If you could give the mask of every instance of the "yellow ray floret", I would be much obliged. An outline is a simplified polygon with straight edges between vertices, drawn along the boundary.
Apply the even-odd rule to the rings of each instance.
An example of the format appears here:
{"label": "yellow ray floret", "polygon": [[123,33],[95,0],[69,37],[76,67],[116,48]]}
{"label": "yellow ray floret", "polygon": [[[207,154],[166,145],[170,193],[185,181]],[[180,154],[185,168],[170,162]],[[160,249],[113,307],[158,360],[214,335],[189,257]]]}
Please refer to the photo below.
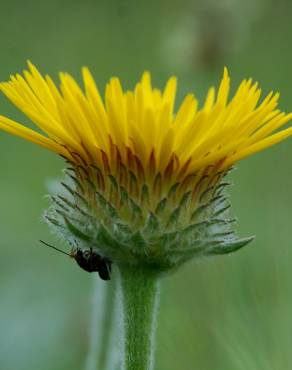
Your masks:
{"label": "yellow ray floret", "polygon": [[119,154],[120,161],[126,164],[134,157],[146,173],[153,177],[159,172],[164,173],[170,164],[175,162],[177,171],[187,168],[187,172],[192,173],[210,165],[220,164],[226,168],[241,159],[269,147],[291,135],[292,129],[278,130],[292,118],[292,114],[284,114],[277,109],[279,94],[271,93],[260,102],[261,91],[251,79],[242,81],[233,97],[229,98],[230,80],[226,67],[217,94],[213,86],[208,92],[204,103],[200,109],[198,102],[192,94],[187,94],[175,113],[176,77],[170,77],[163,91],[152,87],[150,73],[145,72],[133,91],[124,91],[118,78],[112,78],[106,86],[104,100],[101,96],[91,74],[87,68],[82,69],[84,89],[80,88],[72,76],[66,73],[60,73],[60,84],[58,88],[49,76],[42,76],[33,64],[28,62],[28,70],[11,77],[10,81],[1,83],[0,87],[3,93],[26,115],[30,118],[42,133],[39,133],[0,115],[0,129],[30,141],[73,160],[77,154],[86,164],[100,165],[104,154],[109,160],[109,166],[114,168],[116,155],[112,153],[114,148]]}

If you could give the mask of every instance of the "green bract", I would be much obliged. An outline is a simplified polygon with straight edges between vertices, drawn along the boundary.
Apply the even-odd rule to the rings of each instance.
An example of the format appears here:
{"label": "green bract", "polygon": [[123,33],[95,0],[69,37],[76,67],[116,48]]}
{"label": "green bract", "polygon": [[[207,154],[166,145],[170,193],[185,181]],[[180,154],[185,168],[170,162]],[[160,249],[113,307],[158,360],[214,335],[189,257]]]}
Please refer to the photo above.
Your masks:
{"label": "green bract", "polygon": [[181,265],[192,258],[196,257],[226,254],[237,250],[251,241],[254,237],[238,238],[233,230],[235,219],[229,217],[230,204],[225,190],[230,183],[225,181],[225,174],[216,174],[218,181],[211,181],[208,177],[194,208],[194,204],[191,200],[192,192],[188,191],[179,195],[179,201],[172,202],[178,185],[172,187],[165,196],[158,200],[154,210],[150,209],[147,199],[148,188],[146,184],[142,185],[139,198],[130,196],[126,189],[118,184],[115,178],[111,175],[104,179],[109,183],[105,188],[109,189],[106,194],[102,192],[95,180],[99,172],[98,168],[92,167],[90,172],[80,167],[67,171],[67,181],[62,183],[67,195],[56,195],[51,197],[52,205],[45,215],[50,224],[71,244],[83,250],[93,248],[101,255],[118,264],[147,265],[162,271],[169,271]]}

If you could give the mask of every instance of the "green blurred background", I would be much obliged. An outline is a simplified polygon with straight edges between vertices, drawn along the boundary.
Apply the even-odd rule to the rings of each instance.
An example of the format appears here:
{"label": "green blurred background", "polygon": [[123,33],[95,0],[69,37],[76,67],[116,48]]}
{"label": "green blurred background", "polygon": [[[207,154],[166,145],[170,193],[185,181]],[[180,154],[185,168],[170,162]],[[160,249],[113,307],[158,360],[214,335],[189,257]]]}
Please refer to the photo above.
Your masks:
{"label": "green blurred background", "polygon": [[[131,87],[144,69],[152,70],[155,83],[161,87],[168,75],[174,74],[179,77],[179,100],[187,91],[194,91],[202,98],[209,85],[218,83],[224,64],[229,67],[234,87],[242,78],[251,76],[259,81],[264,91],[279,90],[282,96],[280,107],[284,110],[292,110],[292,4],[290,0],[244,0],[207,1],[151,0],[138,2],[133,0],[83,1],[74,0],[41,2],[28,0],[24,2],[12,0],[1,3],[0,42],[1,47],[0,80],[6,80],[10,73],[21,71],[29,57],[42,71],[57,77],[58,70],[66,70],[79,77],[81,65],[89,65],[101,87],[111,75],[119,75],[126,86]],[[158,333],[157,369],[174,370],[290,370],[292,361],[292,268],[292,142],[287,141],[237,165],[238,169],[231,176],[234,186],[231,190],[233,213],[239,218],[238,229],[240,236],[257,235],[256,239],[250,246],[231,256],[191,263],[175,275],[163,281]],[[0,133],[0,165],[1,171],[0,194],[0,370],[83,370],[87,345],[92,281],[90,275],[77,268],[73,262],[40,245],[39,238],[60,246],[40,218],[46,203],[47,185],[60,176],[64,163],[52,154],[19,139]],[[27,122],[2,96],[0,113]]]}

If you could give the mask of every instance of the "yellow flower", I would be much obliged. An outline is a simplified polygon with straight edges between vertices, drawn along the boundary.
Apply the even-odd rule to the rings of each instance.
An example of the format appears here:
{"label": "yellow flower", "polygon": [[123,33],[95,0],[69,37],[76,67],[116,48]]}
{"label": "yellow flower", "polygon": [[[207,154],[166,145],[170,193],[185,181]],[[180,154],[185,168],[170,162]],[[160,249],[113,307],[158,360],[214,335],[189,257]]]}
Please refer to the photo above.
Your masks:
{"label": "yellow flower", "polygon": [[[260,103],[261,91],[251,79],[243,80],[232,97],[230,97],[230,80],[226,67],[217,93],[211,86],[201,108],[194,94],[188,94],[175,112],[176,78],[171,76],[163,91],[152,87],[150,72],[145,72],[133,91],[124,91],[118,78],[111,78],[106,86],[104,100],[100,94],[92,76],[87,68],[82,69],[84,91],[68,73],[60,73],[60,87],[56,86],[49,76],[42,76],[33,64],[28,62],[29,70],[11,77],[11,81],[0,83],[1,90],[21,111],[31,119],[41,132],[34,131],[4,116],[0,116],[0,129],[33,142],[63,156],[73,165],[75,183],[81,185],[81,195],[87,202],[87,211],[92,214],[92,208],[103,227],[111,228],[112,221],[103,214],[102,205],[98,210],[85,180],[92,185],[100,203],[117,212],[122,226],[135,226],[132,233],[139,232],[141,236],[158,215],[168,201],[167,214],[159,228],[160,236],[167,231],[182,230],[196,219],[196,213],[202,205],[204,194],[211,189],[217,189],[228,169],[237,161],[280,142],[292,134],[292,128],[278,130],[292,118],[292,114],[286,114],[277,109],[279,94],[270,93]],[[129,207],[129,201],[132,208],[143,216],[134,222]],[[63,214],[66,224],[75,229],[68,215]],[[217,196],[213,193],[206,198],[210,205]],[[213,208],[205,218],[217,214]],[[76,190],[68,189],[73,195]]]}
{"label": "yellow flower", "polygon": [[286,115],[277,109],[279,94],[270,93],[260,104],[261,89],[251,79],[242,81],[234,96],[229,99],[230,81],[226,67],[217,94],[213,86],[209,90],[202,108],[193,94],[188,94],[180,105],[176,114],[174,110],[177,81],[175,77],[169,79],[163,91],[152,87],[150,73],[145,72],[133,91],[123,91],[119,78],[112,78],[106,87],[104,102],[87,67],[82,69],[85,93],[78,85],[71,75],[60,72],[60,88],[57,87],[49,76],[42,76],[33,64],[28,61],[29,71],[24,71],[22,75],[11,76],[11,80],[0,84],[1,90],[18,108],[32,120],[43,133],[41,134],[5,117],[0,116],[0,128],[8,132],[22,137],[73,160],[75,153],[88,163],[104,167],[102,152],[108,159],[112,171],[116,166],[116,153],[124,164],[131,167],[131,160],[137,159],[146,177],[151,181],[159,171],[162,175],[170,164],[176,169],[171,174],[177,176],[182,169],[185,175],[192,173],[210,165],[220,163],[220,167],[226,168],[241,159],[264,149],[284,139],[292,134],[292,128],[275,133],[276,130],[285,124],[292,118],[292,114]]}

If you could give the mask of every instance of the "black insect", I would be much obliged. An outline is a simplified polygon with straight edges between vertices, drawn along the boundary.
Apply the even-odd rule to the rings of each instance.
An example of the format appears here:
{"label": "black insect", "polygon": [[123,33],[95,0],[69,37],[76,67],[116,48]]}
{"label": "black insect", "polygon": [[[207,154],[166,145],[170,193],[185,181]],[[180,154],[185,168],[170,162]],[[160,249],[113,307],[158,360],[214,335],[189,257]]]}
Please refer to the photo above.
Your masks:
{"label": "black insect", "polygon": [[102,280],[110,280],[111,266],[111,261],[106,258],[101,256],[91,248],[84,251],[78,248],[72,248],[71,252],[67,253],[41,240],[40,240],[43,244],[60,252],[67,255],[75,260],[79,266],[84,270],[88,272],[98,272],[99,276]]}

